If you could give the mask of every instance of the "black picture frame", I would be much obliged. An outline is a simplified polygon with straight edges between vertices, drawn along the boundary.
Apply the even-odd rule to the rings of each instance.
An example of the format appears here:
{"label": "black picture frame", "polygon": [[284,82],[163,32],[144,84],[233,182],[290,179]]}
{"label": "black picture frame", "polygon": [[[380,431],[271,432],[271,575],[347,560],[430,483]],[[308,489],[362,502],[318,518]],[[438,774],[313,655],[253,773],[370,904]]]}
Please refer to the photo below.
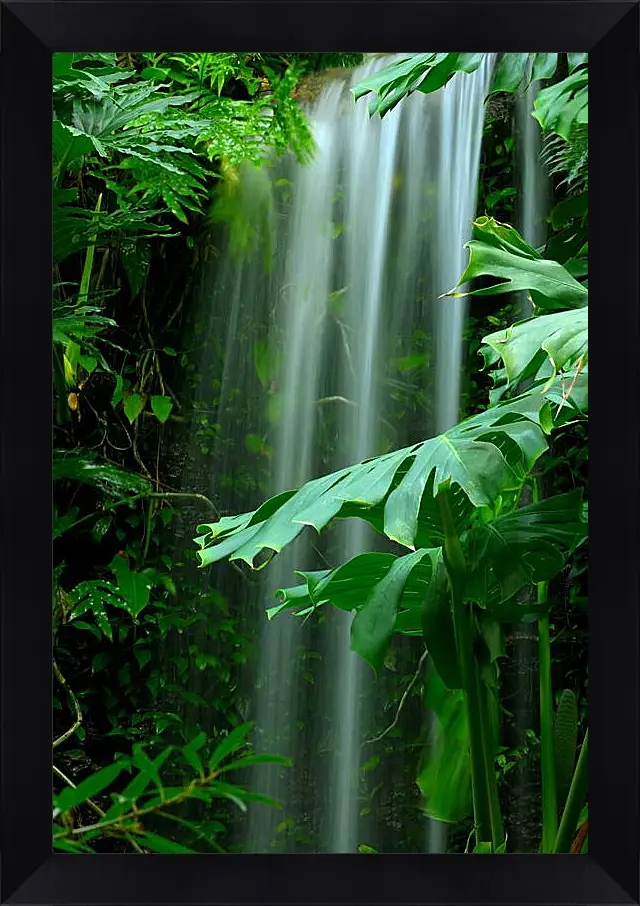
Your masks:
{"label": "black picture frame", "polygon": [[[189,2],[62,2],[1,2],[0,7],[2,321],[1,344],[2,443],[1,564],[2,583],[0,789],[1,903],[325,904],[623,904],[639,902],[639,485],[639,293],[639,4],[630,2],[481,2],[406,2],[402,0],[339,2]],[[50,271],[51,213],[51,55],[53,51],[178,50],[423,51],[426,45],[437,50],[589,50],[591,106],[591,279],[593,298],[592,374],[590,648],[590,855],[425,856],[419,855],[233,855],[155,856],[151,862],[129,854],[89,859],[51,852],[51,757],[52,693],[50,636],[51,364]]]}

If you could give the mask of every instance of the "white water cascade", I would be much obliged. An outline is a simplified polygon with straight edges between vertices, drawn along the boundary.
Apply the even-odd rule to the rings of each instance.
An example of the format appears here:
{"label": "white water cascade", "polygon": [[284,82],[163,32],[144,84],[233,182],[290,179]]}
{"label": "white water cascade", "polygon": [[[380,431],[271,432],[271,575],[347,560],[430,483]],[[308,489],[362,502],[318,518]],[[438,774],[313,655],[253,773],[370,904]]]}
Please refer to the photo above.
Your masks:
{"label": "white water cascade", "polygon": [[[227,332],[219,423],[238,442],[225,453],[227,467],[260,468],[265,480],[240,504],[237,493],[230,494],[229,511],[248,511],[267,497],[334,470],[444,431],[459,419],[464,300],[439,297],[454,287],[468,260],[464,249],[475,213],[484,107],[493,61],[489,54],[477,72],[457,75],[435,94],[414,93],[382,118],[369,116],[367,97],[355,103],[349,88],[393,59],[371,59],[358,69],[330,77],[307,112],[318,149],[311,163],[303,166],[290,159],[240,177],[238,201],[254,231],[256,249],[240,259],[223,258],[209,304],[225,311],[218,323]],[[260,636],[249,716],[256,721],[258,750],[289,756],[292,768],[258,768],[250,787],[284,801],[284,811],[250,803],[244,851],[356,852],[359,844],[383,847],[376,834],[384,810],[376,804],[396,782],[383,780],[379,799],[367,798],[361,766],[373,752],[362,747],[375,730],[373,720],[383,682],[349,649],[351,615],[326,608],[306,622],[285,613],[270,621],[259,619]],[[274,603],[274,590],[300,583],[293,570],[335,566],[364,550],[393,550],[363,522],[347,520],[319,536],[309,528],[261,573],[262,582],[247,593],[246,609],[259,614]],[[243,432],[264,439],[263,457],[248,453]],[[233,399],[244,404],[244,414],[230,424]],[[443,848],[437,832],[428,844],[432,852]]]}

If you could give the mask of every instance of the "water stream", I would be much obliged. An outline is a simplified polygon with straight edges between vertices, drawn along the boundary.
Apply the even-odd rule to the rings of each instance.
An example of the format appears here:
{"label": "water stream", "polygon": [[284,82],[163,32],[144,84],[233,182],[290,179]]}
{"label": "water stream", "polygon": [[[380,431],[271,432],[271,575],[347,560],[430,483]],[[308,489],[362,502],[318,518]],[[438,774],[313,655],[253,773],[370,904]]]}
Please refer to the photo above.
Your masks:
{"label": "water stream", "polygon": [[[313,477],[441,432],[459,420],[464,300],[438,298],[455,285],[467,262],[466,242],[475,212],[484,102],[493,61],[489,54],[478,72],[458,75],[443,89],[433,95],[413,94],[382,119],[368,116],[367,97],[355,104],[349,88],[385,62],[372,59],[357,70],[329,78],[308,112],[318,151],[306,167],[289,160],[239,175],[226,216],[229,242],[205,295],[212,314],[207,349],[218,343],[224,367],[220,385],[219,425],[211,492],[224,499],[226,512],[251,510],[269,495],[294,487]],[[385,847],[381,823],[401,827],[391,791],[398,779],[383,775],[376,795],[364,779],[362,765],[372,753],[362,746],[394,713],[381,714],[379,704],[387,683],[349,650],[350,614],[330,611],[305,623],[284,613],[270,622],[261,617],[276,589],[298,584],[293,570],[339,564],[363,550],[392,549],[365,524],[351,519],[318,537],[311,530],[271,563],[248,590],[221,568],[214,581],[229,585],[259,626],[258,654],[249,691],[249,715],[256,721],[258,749],[291,757],[293,768],[257,768],[251,787],[284,801],[283,811],[252,803],[246,824],[245,851],[355,852],[360,843]],[[427,849],[443,850],[442,830],[430,824]],[[236,476],[223,489],[220,474]],[[421,651],[415,646],[411,653],[414,666]]]}

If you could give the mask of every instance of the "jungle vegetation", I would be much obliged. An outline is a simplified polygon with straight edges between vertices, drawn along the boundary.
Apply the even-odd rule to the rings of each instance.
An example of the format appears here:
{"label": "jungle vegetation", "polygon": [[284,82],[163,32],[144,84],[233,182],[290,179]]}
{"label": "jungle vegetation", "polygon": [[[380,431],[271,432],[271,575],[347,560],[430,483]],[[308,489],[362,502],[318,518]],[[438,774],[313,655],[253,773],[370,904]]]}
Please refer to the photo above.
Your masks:
{"label": "jungle vegetation", "polygon": [[[396,553],[364,553],[328,569],[295,575],[264,619],[313,619],[320,607],[354,611],[351,648],[379,672],[398,634],[415,638],[434,666],[426,683],[399,674],[396,700],[402,708],[407,690],[433,711],[446,732],[440,757],[420,766],[416,778],[430,815],[458,827],[462,851],[501,853],[511,849],[502,807],[514,768],[527,761],[538,776],[541,792],[536,847],[541,852],[587,852],[587,377],[588,75],[586,54],[502,54],[487,103],[478,211],[466,269],[451,295],[468,283],[466,418],[444,434],[316,479],[245,514],[223,515],[201,488],[179,486],[180,434],[197,391],[199,332],[190,309],[202,267],[214,252],[205,240],[218,214],[211,198],[236,178],[240,164],[262,165],[266,155],[292,153],[304,167],[315,149],[299,98],[322,71],[357,65],[362,54],[56,53],[53,76],[53,460],[54,848],[69,852],[226,852],[230,811],[267,798],[234,777],[236,769],[285,758],[252,752],[252,725],[244,720],[238,680],[253,650],[230,601],[205,588],[189,567],[229,559],[242,569],[258,569],[312,525],[319,532],[336,519],[362,519],[396,545]],[[510,98],[531,80],[543,80],[532,110],[544,133],[543,158],[553,185],[547,244],[535,250],[512,226],[516,193]],[[436,92],[456,73],[477,69],[483,54],[434,53],[408,56],[358,85],[355,97],[368,96],[370,116],[384,116],[410,92]],[[505,746],[502,674],[513,628],[524,623],[537,627],[539,715],[527,741]],[[195,664],[214,693],[208,698],[189,690],[186,679]],[[515,323],[516,291],[529,294],[533,316]]]}

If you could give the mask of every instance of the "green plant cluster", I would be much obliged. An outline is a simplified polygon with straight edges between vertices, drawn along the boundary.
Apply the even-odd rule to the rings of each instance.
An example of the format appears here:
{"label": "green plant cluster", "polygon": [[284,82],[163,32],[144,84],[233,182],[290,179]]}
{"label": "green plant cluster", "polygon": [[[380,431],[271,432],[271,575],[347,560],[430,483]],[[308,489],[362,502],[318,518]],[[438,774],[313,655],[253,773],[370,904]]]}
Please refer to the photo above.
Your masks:
{"label": "green plant cluster", "polygon": [[[177,851],[163,834],[148,834],[147,818],[125,833],[122,817],[103,834],[101,826],[77,835],[78,804],[109,787],[124,770],[139,771],[125,797],[138,812],[146,776],[156,791],[190,782],[179,759],[194,767],[195,750],[224,744],[244,722],[245,702],[239,676],[252,654],[252,640],[227,599],[193,577],[193,557],[178,536],[184,512],[217,515],[217,507],[199,487],[183,487],[175,464],[176,433],[190,416],[197,388],[182,385],[183,373],[199,354],[183,344],[193,284],[203,262],[199,236],[205,230],[212,192],[242,165],[256,167],[285,152],[306,160],[315,148],[304,116],[292,94],[302,75],[321,66],[351,64],[348,54],[331,60],[308,54],[56,53],[53,59],[53,150],[54,554],[54,782],[60,801],[56,846],[77,849],[77,843],[111,851],[125,840],[136,851]],[[199,694],[186,681],[194,671],[208,678]],[[225,808],[249,793],[221,794]],[[216,847],[227,846],[224,827],[216,827]],[[190,799],[205,797],[199,784]],[[114,807],[97,806],[110,815]]]}

